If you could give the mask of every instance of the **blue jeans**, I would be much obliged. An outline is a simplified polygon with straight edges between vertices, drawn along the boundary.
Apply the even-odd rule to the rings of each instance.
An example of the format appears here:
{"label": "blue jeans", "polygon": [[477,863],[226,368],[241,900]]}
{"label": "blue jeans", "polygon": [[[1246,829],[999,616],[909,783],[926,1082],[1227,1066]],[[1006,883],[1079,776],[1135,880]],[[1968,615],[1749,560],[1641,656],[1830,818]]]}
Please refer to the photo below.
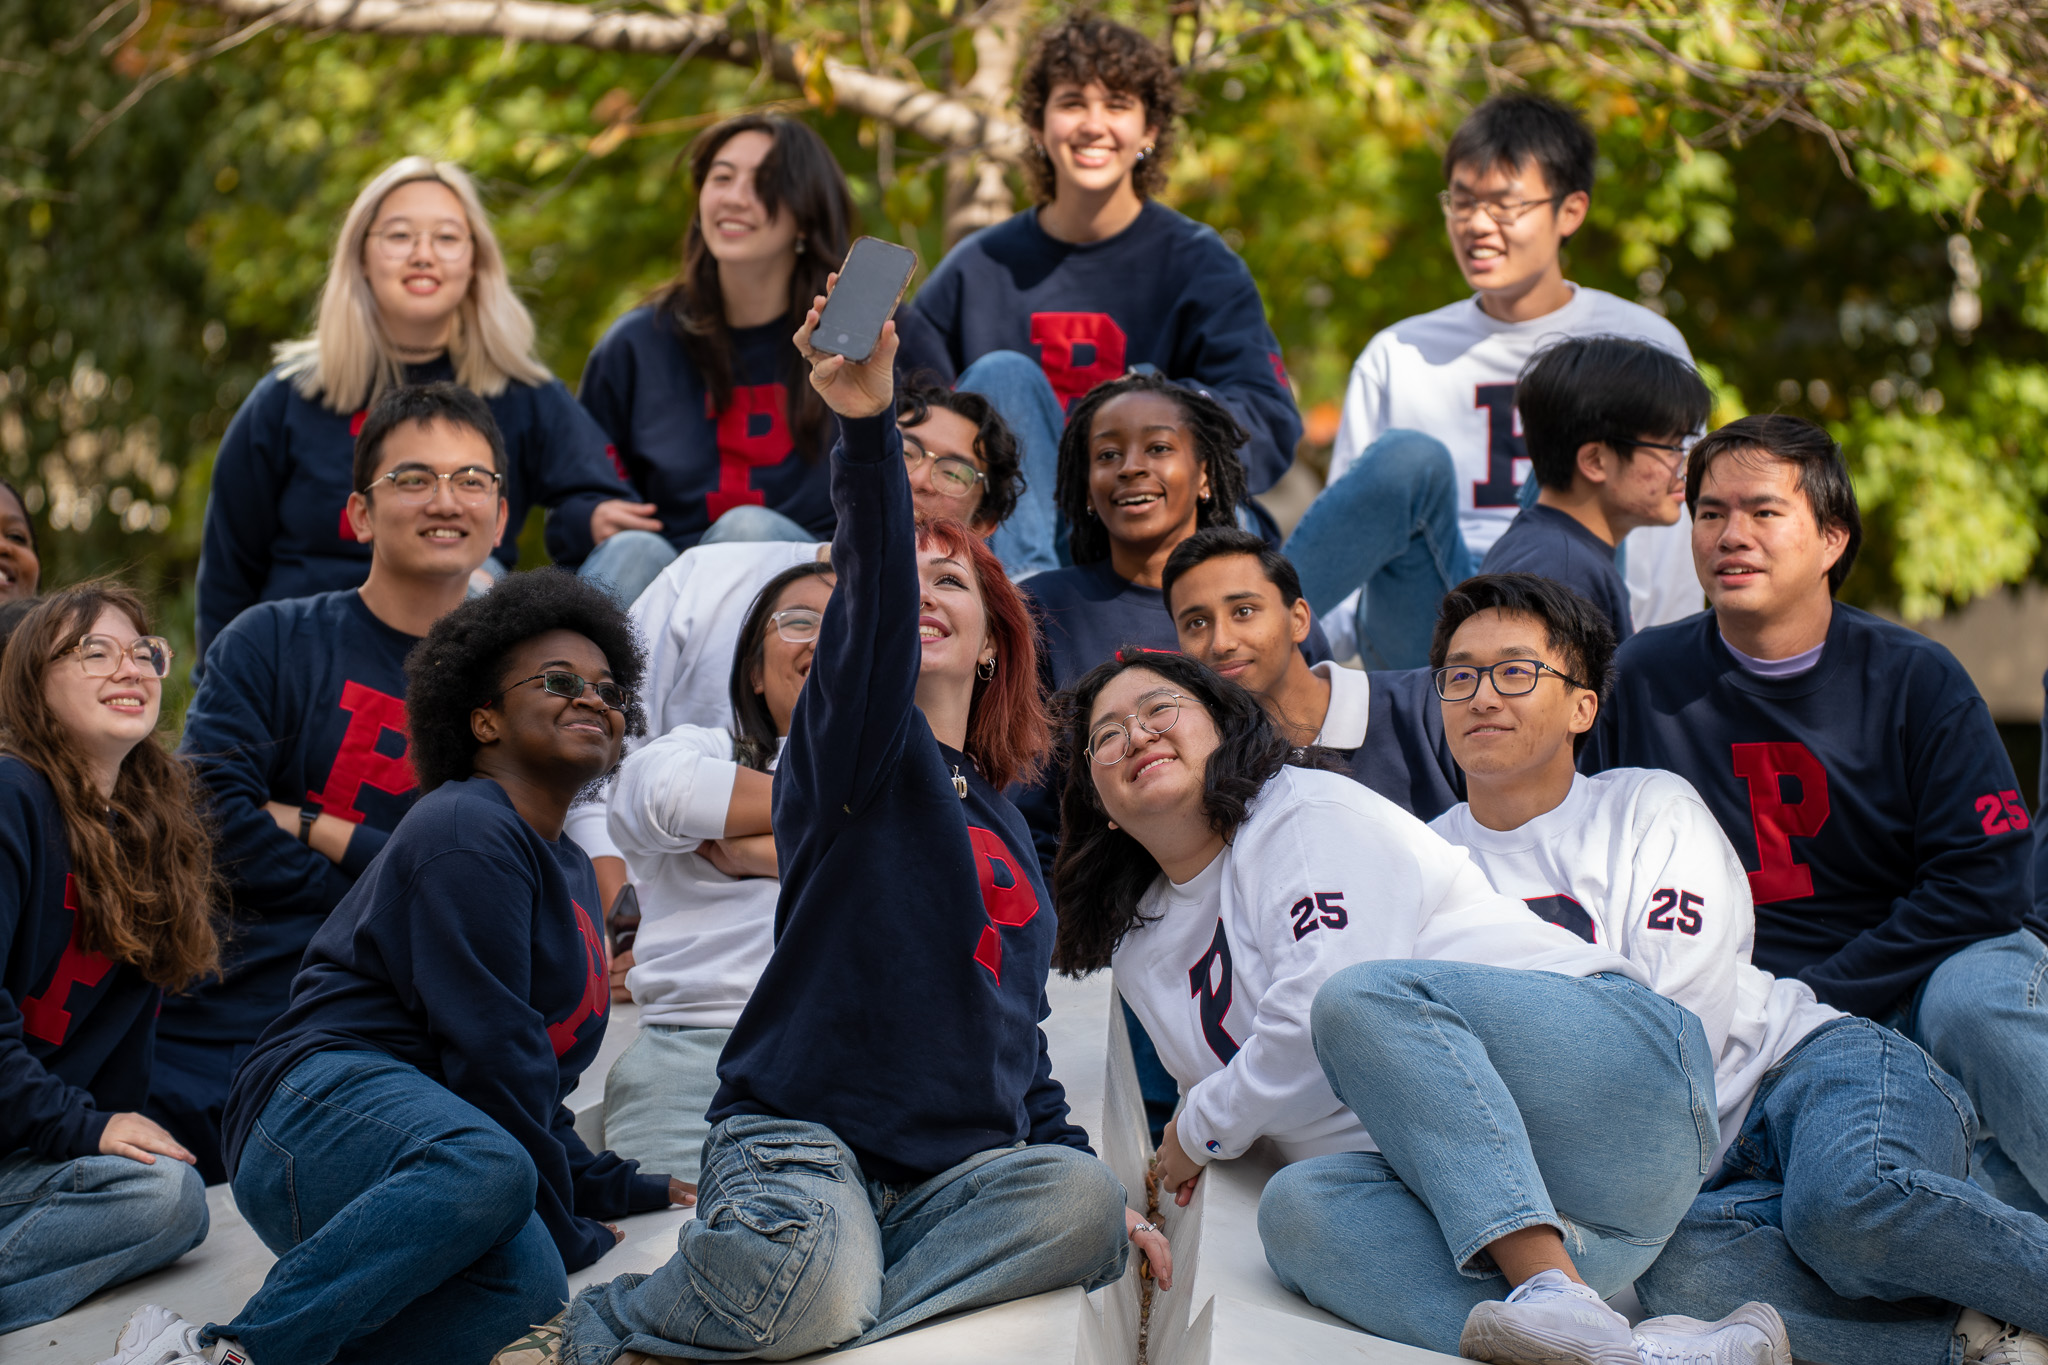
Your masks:
{"label": "blue jeans", "polygon": [[871,1342],[943,1313],[1006,1301],[1072,1285],[1095,1290],[1121,1276],[1126,1249],[1123,1188],[1106,1164],[1065,1146],[1027,1146],[987,1150],[920,1184],[898,1186],[867,1179],[851,1152],[824,1125],[744,1114],[717,1124],[705,1146],[697,1218],[684,1226],[676,1255],[652,1275],[630,1274],[581,1292],[568,1310],[562,1365],[608,1365],[622,1349],[691,1360],[788,1359],[845,1344]]}
{"label": "blue jeans", "polygon": [[1962,1084],[1981,1122],[1974,1172],[1976,1180],[2008,1204],[2048,1218],[2048,946],[2026,929],[1978,943],[1949,956],[1929,977],[1900,1028]]}
{"label": "blue jeans", "polygon": [[744,504],[732,508],[716,519],[697,542],[701,545],[726,543],[765,542],[815,543],[820,539],[813,532],[784,514],[760,505]]}
{"label": "blue jeans", "polygon": [[1508,1233],[1541,1224],[1559,1229],[1583,1278],[1603,1295],[1617,1294],[1649,1266],[1685,1213],[1718,1145],[1712,1053],[1696,1016],[1618,974],[1578,978],[1452,962],[1385,961],[1354,965],[1332,976],[1317,993],[1310,1019],[1315,1049],[1336,1096],[1357,1115],[1382,1150],[1311,1158],[1285,1167],[1270,1180],[1259,1205],[1259,1228],[1269,1263],[1285,1286],[1373,1334],[1453,1355],[1470,1309],[1510,1290],[1483,1248]]}
{"label": "blue jeans", "polygon": [[1362,587],[1357,625],[1360,654],[1368,669],[1410,669],[1426,666],[1439,604],[1445,592],[1471,575],[1477,568],[1460,532],[1455,469],[1447,448],[1433,437],[1397,428],[1384,433],[1361,453],[1355,463],[1311,503],[1286,545],[1312,608],[1320,617]]}
{"label": "blue jeans", "polygon": [[1014,510],[988,540],[1013,582],[1062,565],[1062,542],[1055,500],[1059,445],[1066,420],[1061,405],[1039,363],[1020,352],[998,351],[982,356],[961,372],[954,389],[979,394],[988,399],[1018,442],[1023,484]]}
{"label": "blue jeans", "polygon": [[1796,1357],[1845,1365],[1945,1365],[1961,1357],[1953,1339],[1960,1304],[2038,1332],[2048,1332],[2048,1221],[2005,1205],[1969,1180],[1974,1124],[1971,1107],[1959,1084],[1906,1038],[1868,1020],[1850,1017],[1821,1026],[1767,1073],[1723,1169],[1698,1197],[1669,1245],[1636,1286],[1649,1310],[1715,1319],[1751,1299],[1768,1301],[1784,1315]]}
{"label": "blue jeans", "polygon": [[597,546],[577,570],[578,576],[603,586],[621,607],[630,608],[639,595],[679,555],[674,546],[662,535],[645,530],[624,530],[615,533]]}
{"label": "blue jeans", "polygon": [[0,1335],[55,1318],[104,1288],[170,1264],[205,1239],[209,1225],[204,1182],[191,1166],[160,1154],[153,1165],[107,1154],[53,1162],[20,1150],[0,1159]]}
{"label": "blue jeans", "polygon": [[239,1210],[279,1261],[229,1325],[207,1325],[202,1339],[235,1338],[256,1360],[318,1365],[328,1361],[430,1360],[479,1365],[531,1325],[553,1317],[568,1294],[564,1263],[534,1208],[537,1175],[528,1154],[486,1115],[410,1066],[377,1052],[335,1051],[310,1056],[281,1081],[247,1140],[231,1183]]}

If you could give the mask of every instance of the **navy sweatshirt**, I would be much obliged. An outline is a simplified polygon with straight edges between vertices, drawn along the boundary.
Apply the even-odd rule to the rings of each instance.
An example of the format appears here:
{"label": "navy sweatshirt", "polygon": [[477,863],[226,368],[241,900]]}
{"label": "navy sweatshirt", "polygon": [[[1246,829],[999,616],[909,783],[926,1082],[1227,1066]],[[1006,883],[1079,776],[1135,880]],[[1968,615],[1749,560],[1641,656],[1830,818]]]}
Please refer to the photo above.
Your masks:
{"label": "navy sweatshirt", "polygon": [[1628,587],[1616,563],[1616,550],[1564,511],[1539,504],[1521,509],[1484,557],[1480,573],[1526,572],[1549,578],[1577,592],[1604,612],[1620,642],[1634,634]]}
{"label": "navy sweatshirt", "polygon": [[147,1100],[158,991],[132,966],[83,949],[76,939],[76,891],[70,868],[67,834],[52,787],[36,769],[14,756],[0,756],[0,1159],[25,1149],[43,1160],[65,1160],[97,1154],[104,1129],[113,1113],[139,1111]]}
{"label": "navy sweatshirt", "polygon": [[[1050,1012],[1045,987],[1056,923],[1052,903],[1030,855],[1030,834],[1013,805],[984,781],[968,756],[938,743],[917,705],[919,576],[909,484],[893,415],[843,422],[830,467],[838,526],[831,553],[838,578],[776,775],[773,816],[783,863],[774,952],[724,1049],[709,1122],[749,1112],[822,1123],[849,1145],[868,1177],[899,1185],[924,1179],[982,1151],[1023,1142],[1089,1148],[1052,1073],[1041,1021]],[[956,772],[968,782],[964,799],[953,785]]]}
{"label": "navy sweatshirt", "polygon": [[[208,795],[217,829],[216,858],[227,887],[234,932],[224,946],[225,979],[166,1000],[158,1031],[167,1038],[250,1043],[285,1009],[294,975],[315,932],[360,876],[415,800],[417,781],[407,757],[403,661],[418,639],[379,622],[353,589],[252,606],[223,630],[209,653],[187,716],[181,752],[192,759]],[[263,807],[268,800],[315,808],[357,824],[343,862],[338,865],[281,829]]]}
{"label": "navy sweatshirt", "polygon": [[[197,649],[201,658],[226,624],[251,604],[359,586],[367,578],[372,548],[355,540],[344,513],[351,488],[354,439],[366,413],[342,414],[303,396],[274,370],[256,385],[230,424],[215,459],[198,569]],[[637,499],[608,457],[606,437],[557,379],[538,386],[513,381],[488,403],[503,437],[508,461],[504,489],[509,511],[505,538],[493,553],[509,567],[517,563],[517,540],[532,505],[551,508],[546,535],[549,554],[558,562],[577,564],[593,549],[589,521],[596,504],[609,499]],[[453,366],[446,357],[405,370],[408,384],[454,380]]]}
{"label": "navy sweatshirt", "polygon": [[1466,799],[1464,776],[1450,751],[1430,668],[1370,672],[1366,742],[1354,750],[1336,750],[1348,759],[1352,777],[1427,823]]}
{"label": "navy sweatshirt", "polygon": [[1063,407],[1095,386],[1142,363],[1191,388],[1205,391],[1229,408],[1252,436],[1243,452],[1250,493],[1264,492],[1290,467],[1303,427],[1252,273],[1215,231],[1161,204],[1148,201],[1130,227],[1108,240],[1075,246],[1045,234],[1032,208],[962,240],[941,262],[913,300],[912,310],[929,329],[905,325],[906,365],[927,364],[951,379],[984,354],[1005,349],[1038,359]]}
{"label": "navy sweatshirt", "polygon": [[419,800],[391,836],[383,853],[315,934],[285,1013],[268,1027],[236,1076],[222,1126],[229,1172],[275,1090],[306,1057],[328,1050],[376,1050],[416,1068],[489,1116],[526,1150],[538,1171],[537,1209],[570,1271],[589,1266],[615,1244],[602,1220],[667,1206],[667,1176],[639,1175],[637,1163],[590,1151],[576,1134],[565,1100],[601,1046],[610,1004],[592,864],[572,839],[547,842],[521,817],[496,781],[475,777],[443,786]]}
{"label": "navy sweatshirt", "polygon": [[2030,902],[2031,824],[2009,759],[1977,688],[1947,649],[1913,632],[1837,602],[1819,664],[1796,678],[1771,680],[1746,673],[1723,644],[1712,612],[1639,633],[1617,655],[1618,685],[1581,759],[1588,773],[1619,767],[1662,767],[1686,777],[1706,801],[1747,868],[1756,908],[1755,963],[1778,976],[1799,976],[1827,1004],[1875,1018],[1900,1003],[1950,954],[1977,941],[2013,932],[2025,919],[2040,933]]}
{"label": "navy sweatshirt", "polygon": [[693,547],[716,518],[737,505],[761,505],[787,516],[826,541],[835,527],[823,450],[798,450],[792,429],[787,358],[795,325],[787,320],[731,331],[732,401],[724,412],[713,412],[707,383],[686,352],[672,316],[645,305],[627,313],[610,328],[587,360],[579,391],[581,404],[609,437],[623,471],[647,501],[655,503],[664,534],[679,551]]}

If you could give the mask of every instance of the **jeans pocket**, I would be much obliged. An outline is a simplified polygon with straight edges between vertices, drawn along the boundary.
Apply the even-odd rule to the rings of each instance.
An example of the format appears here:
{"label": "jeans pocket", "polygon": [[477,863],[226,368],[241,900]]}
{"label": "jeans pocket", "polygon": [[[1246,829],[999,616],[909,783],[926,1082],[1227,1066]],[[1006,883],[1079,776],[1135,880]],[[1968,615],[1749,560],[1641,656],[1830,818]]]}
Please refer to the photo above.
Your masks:
{"label": "jeans pocket", "polygon": [[237,1206],[250,1226],[271,1250],[280,1256],[304,1240],[295,1187],[294,1160],[288,1151],[272,1139],[260,1121],[252,1126],[231,1185]]}
{"label": "jeans pocket", "polygon": [[828,1207],[785,1187],[727,1200],[700,1214],[696,1224],[687,1227],[679,1249],[693,1288],[705,1307],[757,1342],[771,1341],[784,1322],[790,1299],[819,1252],[829,1214]]}
{"label": "jeans pocket", "polygon": [[743,1149],[746,1159],[758,1180],[772,1182],[794,1179],[820,1178],[844,1184],[846,1178],[841,1151],[835,1143],[793,1138],[761,1138],[745,1141]]}

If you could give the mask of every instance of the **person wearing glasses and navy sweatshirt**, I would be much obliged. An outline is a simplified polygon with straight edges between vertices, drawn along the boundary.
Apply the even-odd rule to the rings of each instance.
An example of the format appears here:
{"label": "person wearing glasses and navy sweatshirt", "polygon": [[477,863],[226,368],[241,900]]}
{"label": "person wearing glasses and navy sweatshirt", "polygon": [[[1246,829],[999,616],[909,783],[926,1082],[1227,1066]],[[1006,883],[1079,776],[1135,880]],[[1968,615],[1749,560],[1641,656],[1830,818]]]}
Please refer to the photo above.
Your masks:
{"label": "person wearing glasses and navy sweatshirt", "polygon": [[691,1200],[689,1187],[583,1145],[564,1102],[600,1048],[610,1007],[592,864],[562,827],[573,797],[616,767],[624,735],[645,725],[635,694],[645,666],[629,620],[602,588],[556,569],[513,577],[441,618],[407,660],[412,759],[424,794],[311,942],[285,1014],[268,1028],[237,1075],[224,1120],[225,1153],[238,1209],[279,1260],[231,1323],[199,1327],[155,1305],[138,1309],[123,1330],[112,1365],[155,1365],[168,1359],[310,1365],[336,1360],[478,1362],[525,1325],[548,1317],[567,1296],[566,1273],[595,1263],[623,1235],[603,1221]]}
{"label": "person wearing glasses and navy sweatshirt", "polygon": [[357,538],[371,549],[371,573],[362,587],[252,605],[219,634],[201,667],[182,743],[210,800],[232,928],[222,977],[164,1003],[149,1112],[195,1154],[208,1184],[226,1181],[219,1130],[231,1080],[263,1029],[282,1013],[307,943],[385,843],[418,794],[408,755],[404,660],[435,621],[465,600],[468,582],[504,529],[508,512],[501,488],[506,452],[487,402],[456,383],[392,389],[373,407],[356,442],[348,513]]}

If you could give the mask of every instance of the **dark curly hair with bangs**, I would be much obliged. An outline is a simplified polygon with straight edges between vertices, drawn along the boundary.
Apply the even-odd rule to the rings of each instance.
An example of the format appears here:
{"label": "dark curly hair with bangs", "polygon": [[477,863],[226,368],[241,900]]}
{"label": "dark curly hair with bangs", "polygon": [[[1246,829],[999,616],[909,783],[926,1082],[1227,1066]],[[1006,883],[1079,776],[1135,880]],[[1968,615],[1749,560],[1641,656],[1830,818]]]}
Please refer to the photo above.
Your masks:
{"label": "dark curly hair with bangs", "polygon": [[1111,539],[1101,519],[1093,514],[1089,493],[1090,449],[1094,416],[1111,400],[1132,393],[1154,393],[1175,402],[1194,441],[1195,449],[1209,480],[1210,496],[1197,510],[1197,529],[1236,526],[1236,509],[1247,495],[1246,472],[1237,452],[1251,438],[1230,412],[1214,399],[1156,374],[1130,374],[1098,385],[1074,403],[1061,436],[1054,500],[1068,522],[1070,558],[1079,566],[1109,559]]}
{"label": "dark curly hair with bangs", "polygon": [[480,746],[472,730],[470,714],[502,691],[508,657],[520,644],[559,628],[583,635],[603,653],[616,683],[626,692],[625,735],[643,736],[647,718],[638,694],[645,672],[645,655],[627,613],[604,590],[563,569],[547,568],[511,575],[482,597],[471,599],[440,619],[406,659],[409,754],[423,795],[445,783],[470,778]]}
{"label": "dark curly hair with bangs", "polygon": [[911,374],[897,389],[895,400],[899,429],[922,425],[934,410],[946,410],[975,425],[974,453],[984,462],[982,497],[971,523],[986,532],[1005,522],[1014,511],[1027,485],[1021,470],[1021,452],[1015,437],[991,402],[978,393],[952,390],[926,370]]}
{"label": "dark curly hair with bangs", "polygon": [[1067,770],[1061,801],[1061,836],[1052,879],[1058,920],[1052,965],[1072,978],[1108,966],[1122,938],[1145,922],[1138,903],[1162,873],[1154,856],[1125,830],[1113,827],[1097,793],[1087,750],[1090,716],[1097,697],[1116,677],[1133,668],[1155,672],[1175,691],[1200,704],[1210,715],[1220,739],[1204,771],[1203,808],[1212,829],[1228,843],[1247,817],[1252,800],[1285,765],[1348,772],[1342,757],[1324,748],[1292,746],[1253,695],[1184,654],[1125,646],[1056,699],[1059,759]]}
{"label": "dark curly hair with bangs", "polygon": [[[1145,107],[1148,123],[1157,129],[1151,151],[1133,169],[1133,188],[1143,198],[1150,199],[1166,186],[1166,166],[1174,150],[1175,124],[1185,105],[1179,75],[1169,53],[1137,31],[1085,11],[1040,34],[1019,84],[1018,103],[1020,117],[1028,127],[1043,132],[1046,105],[1056,85],[1099,82],[1109,91],[1135,95]],[[1041,151],[1026,158],[1025,168],[1037,201],[1044,204],[1056,197],[1055,175],[1049,158]]]}

